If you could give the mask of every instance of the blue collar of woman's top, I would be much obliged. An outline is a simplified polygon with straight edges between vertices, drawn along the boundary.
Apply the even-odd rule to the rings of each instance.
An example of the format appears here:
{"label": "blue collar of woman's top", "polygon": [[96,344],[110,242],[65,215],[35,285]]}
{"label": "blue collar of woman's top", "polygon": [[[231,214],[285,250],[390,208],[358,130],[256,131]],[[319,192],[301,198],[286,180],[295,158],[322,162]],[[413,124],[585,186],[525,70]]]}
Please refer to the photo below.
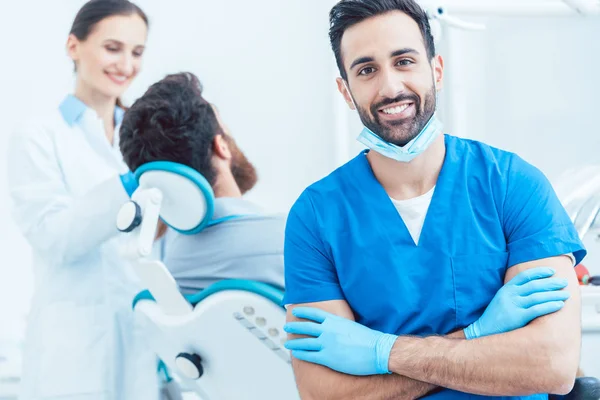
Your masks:
{"label": "blue collar of woman's top", "polygon": [[[88,106],[75,96],[69,93],[62,102],[59,107],[62,117],[69,126],[73,126],[78,123],[81,117],[88,108]],[[116,106],[114,114],[115,125],[120,125],[123,119],[125,111],[120,107]]]}

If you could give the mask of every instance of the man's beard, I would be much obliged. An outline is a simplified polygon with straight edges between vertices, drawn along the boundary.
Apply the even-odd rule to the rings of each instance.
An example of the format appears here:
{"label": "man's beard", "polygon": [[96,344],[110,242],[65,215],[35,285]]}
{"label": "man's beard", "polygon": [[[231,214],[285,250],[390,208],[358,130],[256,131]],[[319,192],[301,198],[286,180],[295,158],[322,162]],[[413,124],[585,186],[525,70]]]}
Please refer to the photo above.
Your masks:
{"label": "man's beard", "polygon": [[229,145],[232,156],[230,168],[233,176],[242,194],[244,194],[253,188],[257,182],[258,177],[255,168],[249,161],[231,137],[227,136],[226,139]]}
{"label": "man's beard", "polygon": [[[436,110],[436,90],[434,85],[426,95],[423,110],[421,106],[421,99],[415,94],[403,94],[392,99],[385,99],[371,106],[371,118],[365,108],[357,107],[358,114],[363,124],[373,132],[379,136],[385,141],[402,147],[418,136],[429,121]],[[388,105],[402,101],[410,101],[414,103],[415,111],[415,116],[411,119],[394,122],[389,122],[382,124],[379,117],[379,109]]]}

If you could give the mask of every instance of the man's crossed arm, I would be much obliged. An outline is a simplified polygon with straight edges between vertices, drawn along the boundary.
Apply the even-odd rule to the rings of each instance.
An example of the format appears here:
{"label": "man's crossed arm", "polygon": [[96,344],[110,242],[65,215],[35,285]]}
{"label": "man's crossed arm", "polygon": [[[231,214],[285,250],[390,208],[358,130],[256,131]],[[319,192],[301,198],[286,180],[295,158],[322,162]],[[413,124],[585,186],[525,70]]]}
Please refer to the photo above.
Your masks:
{"label": "man's crossed arm", "polygon": [[[466,330],[471,337],[475,331],[477,338],[466,340],[462,330],[448,336],[415,337],[386,335],[355,323],[351,309],[344,300],[301,305],[289,308],[287,329],[291,340],[285,345],[294,352],[293,366],[300,395],[304,399],[370,398],[377,399],[419,398],[440,387],[469,393],[496,396],[515,396],[542,393],[567,394],[571,389],[576,376],[580,347],[580,296],[577,280],[570,260],[566,257],[555,257],[522,264],[510,268],[504,281],[508,283],[498,293],[480,320]],[[540,264],[552,268],[555,272],[553,279],[538,273]],[[311,319],[316,322],[297,322],[303,319]]]}
{"label": "man's crossed arm", "polygon": [[[436,389],[436,385],[395,374],[360,376],[341,373],[322,365],[301,361],[293,357],[292,363],[300,396],[304,400],[363,399],[417,399]],[[306,304],[301,307],[314,307],[353,321],[354,316],[348,304],[344,301],[337,300],[317,303]],[[461,339],[466,338],[461,330],[448,336],[448,338]],[[289,312],[289,321],[298,321],[298,318]],[[298,335],[289,334],[290,339],[302,337]],[[294,309],[290,307],[290,311]]]}

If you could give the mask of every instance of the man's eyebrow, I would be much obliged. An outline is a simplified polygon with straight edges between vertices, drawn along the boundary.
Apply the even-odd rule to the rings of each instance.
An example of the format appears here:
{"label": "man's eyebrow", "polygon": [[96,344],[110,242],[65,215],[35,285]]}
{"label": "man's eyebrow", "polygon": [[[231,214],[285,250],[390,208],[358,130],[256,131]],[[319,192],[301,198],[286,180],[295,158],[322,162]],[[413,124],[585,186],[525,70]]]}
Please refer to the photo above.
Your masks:
{"label": "man's eyebrow", "polygon": [[[415,49],[409,48],[405,48],[397,50],[393,51],[390,55],[390,59],[391,58],[407,54],[413,54],[417,55],[421,54]],[[351,70],[358,65],[374,61],[374,58],[370,56],[363,56],[365,57],[360,57],[353,61],[350,67],[350,71]]]}

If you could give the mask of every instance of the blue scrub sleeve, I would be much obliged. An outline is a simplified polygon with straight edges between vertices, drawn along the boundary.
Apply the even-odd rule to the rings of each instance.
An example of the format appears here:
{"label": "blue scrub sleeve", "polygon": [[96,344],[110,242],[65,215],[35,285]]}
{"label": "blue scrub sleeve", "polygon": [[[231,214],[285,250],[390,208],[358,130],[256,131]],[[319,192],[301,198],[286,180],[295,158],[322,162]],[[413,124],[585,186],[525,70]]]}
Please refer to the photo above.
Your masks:
{"label": "blue scrub sleeve", "polygon": [[321,238],[320,224],[318,222],[316,212],[308,192],[304,192],[292,207],[288,216],[285,233],[284,252],[285,293],[282,305],[299,304],[344,299],[343,293],[340,286],[335,266]]}
{"label": "blue scrub sleeve", "polygon": [[507,239],[509,255],[508,266],[513,266],[517,264],[534,260],[573,253],[577,266],[586,255],[586,250],[578,235],[574,226],[547,178],[542,172],[519,157],[514,155],[509,167],[506,185],[506,190],[503,209],[503,217],[504,231]]}

